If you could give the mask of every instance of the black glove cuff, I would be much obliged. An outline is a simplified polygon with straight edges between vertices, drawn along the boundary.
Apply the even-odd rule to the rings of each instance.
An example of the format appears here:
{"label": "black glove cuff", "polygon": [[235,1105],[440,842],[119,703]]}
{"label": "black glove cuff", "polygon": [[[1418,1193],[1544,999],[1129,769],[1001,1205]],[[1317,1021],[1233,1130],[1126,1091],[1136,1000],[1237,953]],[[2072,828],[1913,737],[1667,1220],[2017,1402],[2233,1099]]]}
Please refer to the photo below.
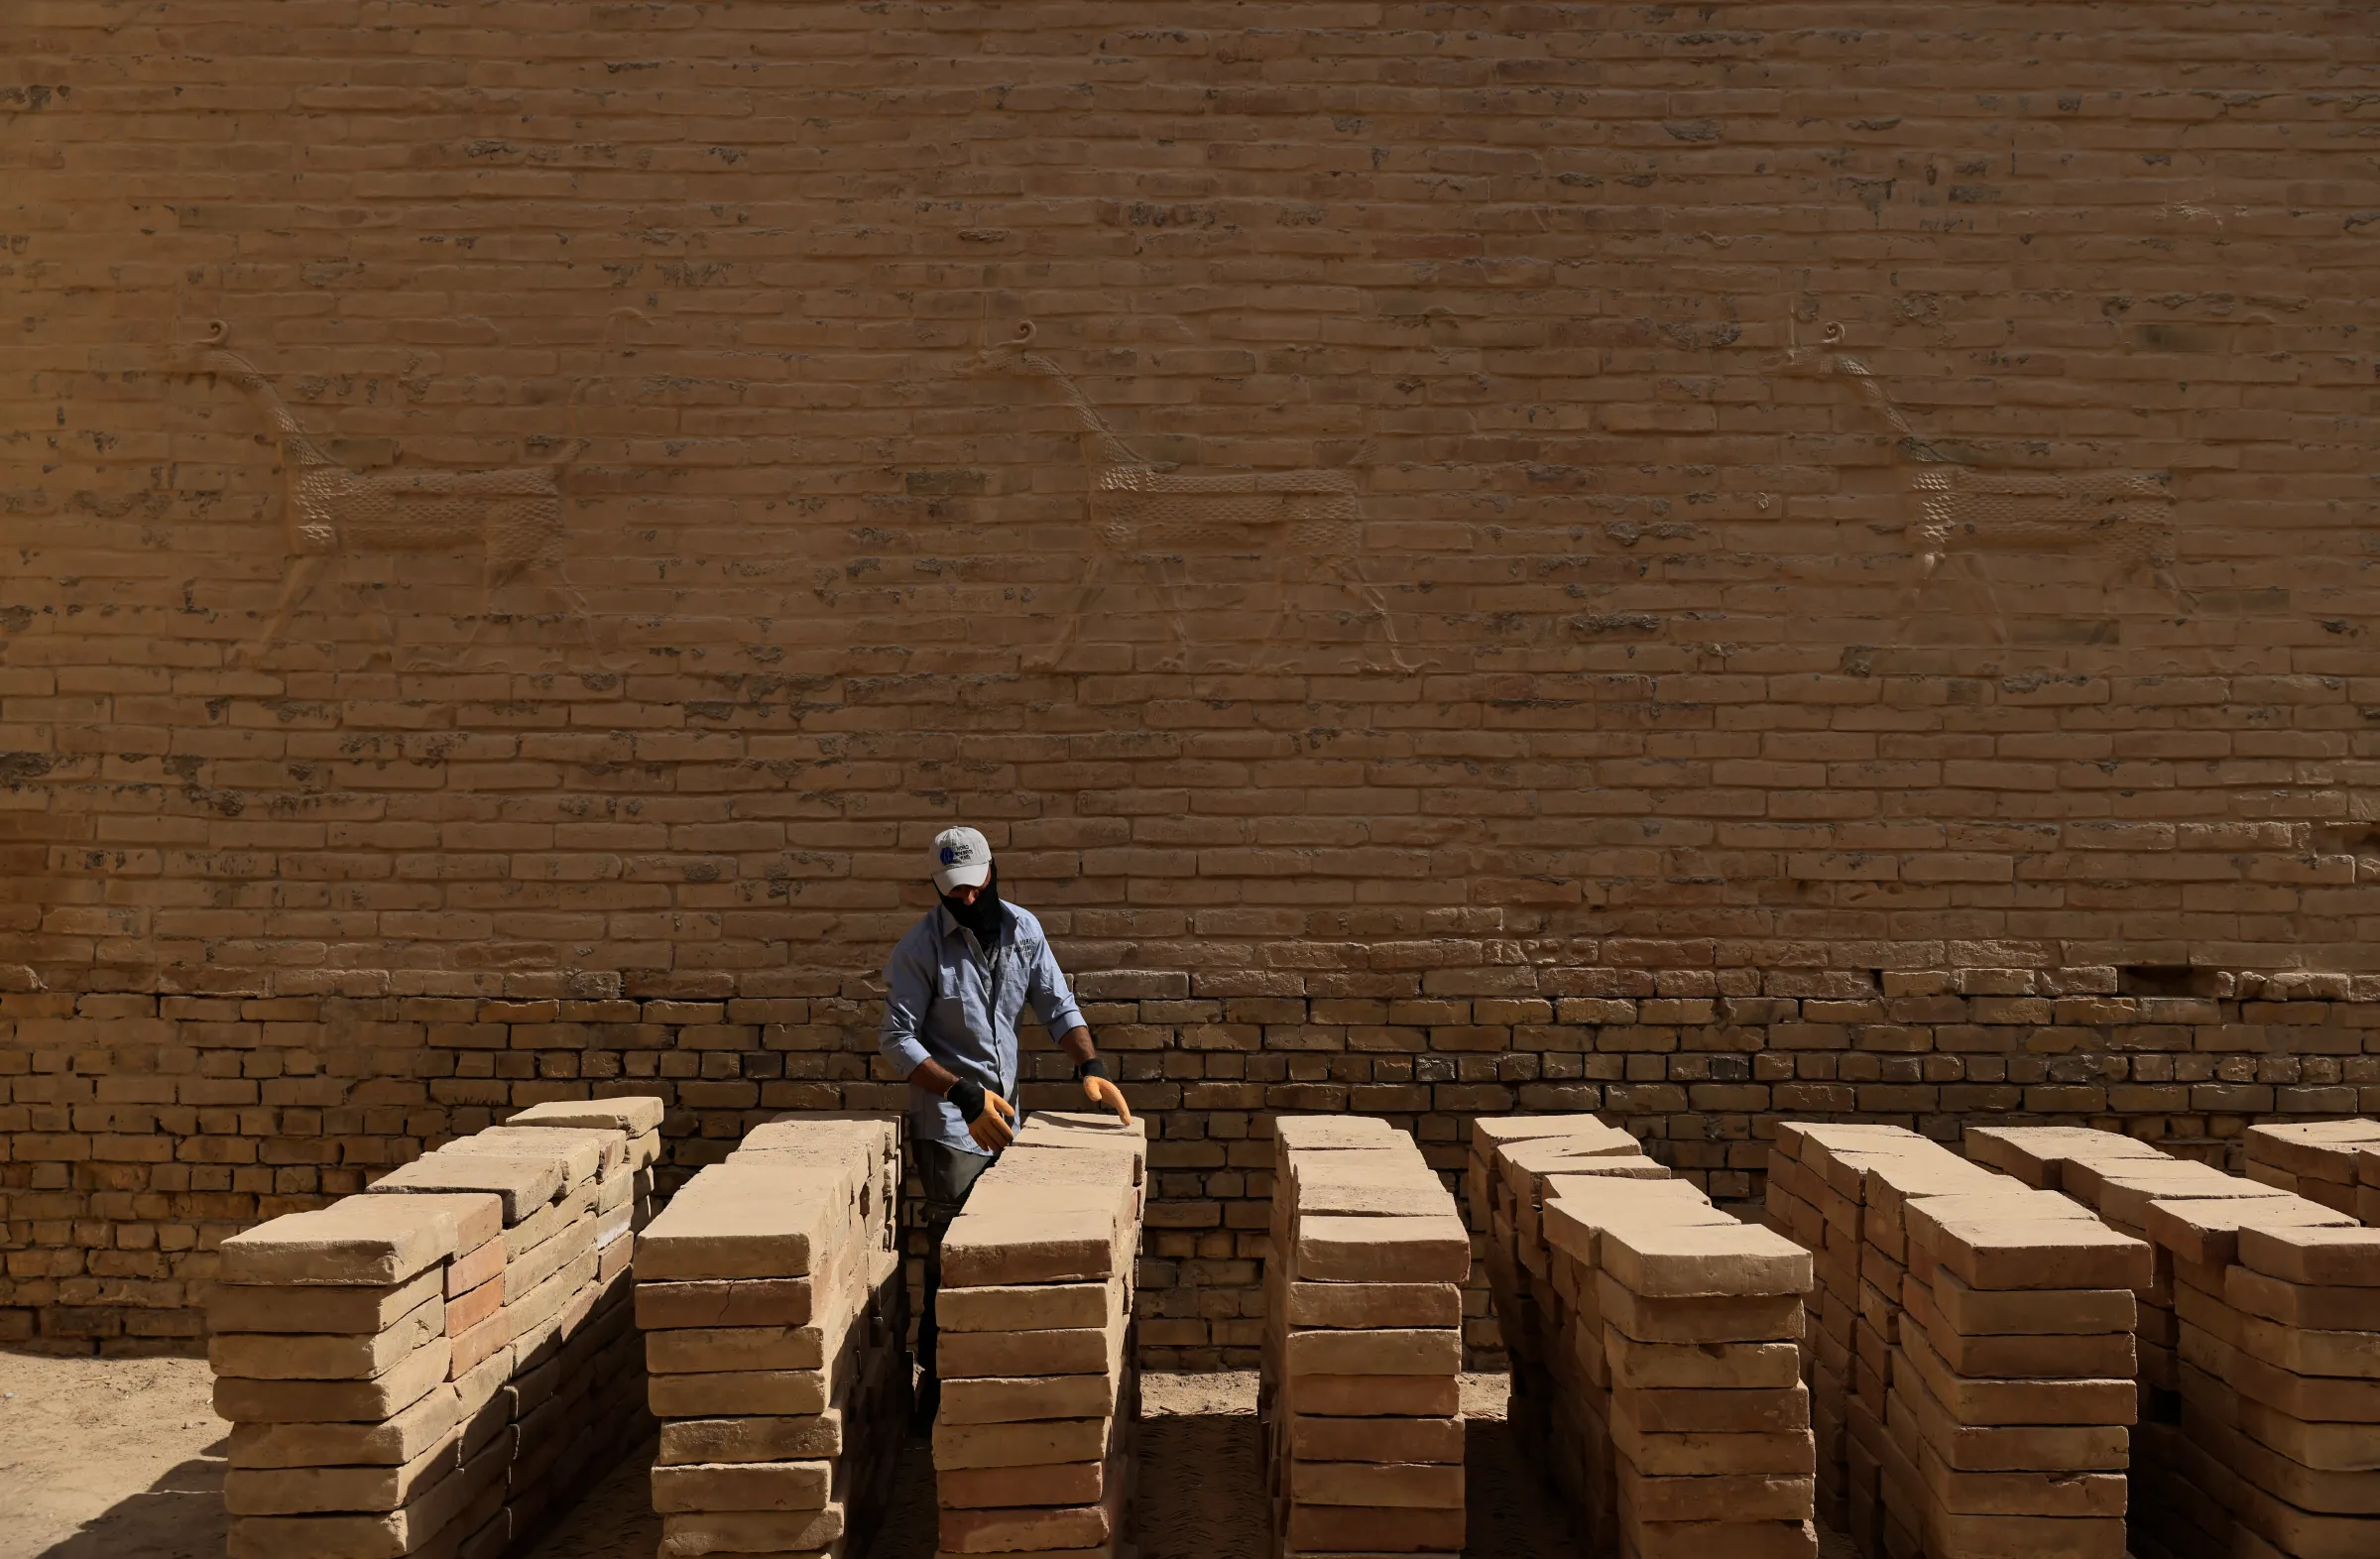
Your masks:
{"label": "black glove cuff", "polygon": [[946,1092],[945,1098],[958,1108],[965,1122],[972,1124],[982,1116],[986,1108],[986,1088],[973,1080],[962,1077],[955,1080]]}
{"label": "black glove cuff", "polygon": [[1095,1056],[1075,1066],[1074,1077],[1078,1082],[1091,1077],[1106,1078],[1108,1074],[1101,1058]]}

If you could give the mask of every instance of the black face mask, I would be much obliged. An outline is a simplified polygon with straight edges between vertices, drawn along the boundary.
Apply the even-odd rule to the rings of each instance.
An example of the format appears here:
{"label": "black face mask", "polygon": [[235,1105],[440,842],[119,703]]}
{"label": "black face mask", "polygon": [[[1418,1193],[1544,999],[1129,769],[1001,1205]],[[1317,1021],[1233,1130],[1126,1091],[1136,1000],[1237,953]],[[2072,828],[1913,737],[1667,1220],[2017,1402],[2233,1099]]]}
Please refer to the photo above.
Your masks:
{"label": "black face mask", "polygon": [[1004,919],[998,886],[998,870],[996,862],[991,868],[986,882],[972,903],[963,903],[948,894],[941,895],[941,901],[957,922],[974,933],[980,944],[989,949],[996,938]]}

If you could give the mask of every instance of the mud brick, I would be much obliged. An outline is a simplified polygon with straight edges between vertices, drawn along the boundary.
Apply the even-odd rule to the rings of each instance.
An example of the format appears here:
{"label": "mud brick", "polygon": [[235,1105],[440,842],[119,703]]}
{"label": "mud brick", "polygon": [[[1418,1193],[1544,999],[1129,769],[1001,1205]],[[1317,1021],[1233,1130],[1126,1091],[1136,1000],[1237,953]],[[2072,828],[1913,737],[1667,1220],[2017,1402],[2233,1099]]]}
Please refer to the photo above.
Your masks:
{"label": "mud brick", "polygon": [[526,1129],[498,1125],[440,1146],[440,1153],[473,1153],[517,1157],[556,1156],[560,1161],[564,1184],[573,1187],[590,1180],[597,1180],[626,1164],[627,1136],[613,1130],[569,1128]]}
{"label": "mud brick", "polygon": [[1639,1475],[1655,1478],[1750,1475],[1812,1478],[1816,1467],[1816,1440],[1811,1430],[1729,1433],[1653,1431],[1640,1428],[1615,1398],[1610,1427],[1614,1446]]}
{"label": "mud brick", "polygon": [[[448,1374],[450,1379],[459,1379],[483,1363],[510,1349],[516,1340],[513,1318],[498,1305],[482,1320],[460,1332],[449,1332],[452,1348]],[[483,1291],[495,1289],[496,1284],[483,1285]]]}
{"label": "mud brick", "polygon": [[715,1165],[696,1175],[639,1237],[638,1271],[641,1279],[673,1281],[804,1277],[828,1248],[843,1241],[850,1229],[849,1204],[839,1185],[774,1176],[758,1183],[725,1175],[725,1165]]}
{"label": "mud brick", "polygon": [[446,1331],[450,1337],[460,1336],[497,1314],[503,1307],[503,1286],[501,1281],[490,1280],[458,1296],[447,1299],[444,1304]]}
{"label": "mud brick", "polygon": [[571,1231],[593,1217],[598,1190],[591,1182],[567,1188],[557,1200],[536,1209],[519,1222],[508,1227],[504,1234],[505,1259],[508,1264],[533,1257],[556,1237]]}
{"label": "mud brick", "polygon": [[1645,1298],[1741,1297],[1807,1293],[1814,1284],[1810,1255],[1772,1232],[1751,1225],[1654,1228],[1624,1224],[1608,1229],[1602,1240],[1603,1269],[1632,1293]]}
{"label": "mud brick", "polygon": [[500,1506],[508,1459],[504,1448],[492,1448],[479,1454],[458,1472],[434,1482],[421,1497],[394,1510],[382,1513],[237,1516],[230,1525],[227,1547],[232,1559],[290,1559],[298,1554],[327,1559],[403,1559],[421,1550],[449,1524],[491,1494]]}
{"label": "mud brick", "polygon": [[1593,1287],[1596,1309],[1603,1321],[1637,1341],[1655,1343],[1719,1343],[1752,1341],[1800,1341],[1807,1323],[1803,1300],[1798,1294],[1670,1298],[1643,1298],[1606,1273],[1598,1272]]}
{"label": "mud brick", "polygon": [[431,1266],[401,1283],[357,1286],[215,1283],[206,1292],[209,1333],[313,1333],[358,1336],[381,1332],[442,1292],[442,1270]]}
{"label": "mud brick", "polygon": [[1130,1481],[1121,1460],[1111,1460],[1103,1481],[1107,1489],[1099,1502],[1078,1505],[964,1509],[945,1506],[940,1515],[940,1550],[945,1553],[987,1553],[1093,1547],[1116,1538],[1124,1530]]}
{"label": "mud brick", "polygon": [[2284,1325],[2320,1330],[2354,1330],[2372,1326],[2376,1304],[2369,1288],[2300,1284],[2232,1264],[2223,1270],[2223,1296],[2227,1304],[2245,1315],[2264,1318]]}
{"label": "mud brick", "polygon": [[1088,1463],[1098,1465],[1107,1454],[1114,1421],[1104,1417],[1090,1418],[967,1425],[937,1420],[932,1437],[934,1463],[938,1476],[946,1472]]}
{"label": "mud brick", "polygon": [[660,1131],[664,1113],[663,1101],[657,1096],[624,1096],[586,1101],[551,1101],[531,1106],[508,1117],[505,1125],[516,1128],[553,1128],[615,1131],[632,1139]]}
{"label": "mud brick", "polygon": [[793,1278],[671,1282],[639,1280],[635,1297],[638,1325],[649,1331],[711,1327],[803,1326],[812,1320],[814,1300],[810,1278]]}
{"label": "mud brick", "polygon": [[1651,1434],[1714,1435],[1790,1433],[1807,1429],[1811,1424],[1810,1393],[1797,1383],[1791,1386],[1739,1389],[1615,1387],[1609,1401],[1610,1423],[1628,1422],[1639,1432]]}
{"label": "mud brick", "polygon": [[2307,1123],[2261,1124],[2249,1127],[2242,1139],[2247,1159],[2252,1163],[2268,1165],[2291,1174],[2349,1185],[2357,1179],[2356,1155],[2363,1146],[2380,1146],[2380,1123],[2363,1119]]}
{"label": "mud brick", "polygon": [[235,1465],[225,1473],[223,1489],[224,1508],[233,1516],[337,1512],[393,1512],[424,1497],[439,1481],[463,1469],[461,1433],[451,1427],[410,1461],[402,1464],[347,1466],[333,1465],[245,1468]]}
{"label": "mud brick", "polygon": [[2079,1159],[2097,1162],[2119,1159],[2142,1161],[2172,1161],[2155,1145],[2113,1133],[2075,1127],[1967,1127],[1964,1134],[1968,1158],[2012,1176],[2028,1186],[2055,1191],[2063,1189],[2060,1174],[2065,1163]]}
{"label": "mud brick", "polygon": [[938,1324],[943,1333],[1101,1329],[1122,1309],[1125,1279],[1121,1273],[1104,1282],[975,1286],[946,1288],[937,1305]]}
{"label": "mud brick", "polygon": [[1286,1286],[1286,1322],[1292,1327],[1364,1329],[1374,1328],[1459,1327],[1461,1323],[1461,1289],[1451,1282],[1415,1283],[1289,1282]]}
{"label": "mud brick", "polygon": [[1673,1181],[1610,1181],[1599,1183],[1592,1192],[1558,1200],[1545,1208],[1544,1229],[1547,1242],[1590,1268],[1601,1269],[1601,1241],[1603,1230],[1624,1221],[1659,1228],[1685,1225],[1729,1227],[1737,1221],[1714,1208],[1690,1182]]}
{"label": "mud brick", "polygon": [[217,1334],[209,1339],[208,1360],[216,1376],[269,1379],[356,1380],[371,1379],[387,1372],[428,1342],[447,1336],[444,1302],[434,1294],[381,1332],[364,1335],[312,1334]]}
{"label": "mud brick", "polygon": [[1353,1115],[1289,1115],[1276,1118],[1272,1124],[1276,1145],[1283,1153],[1304,1149],[1327,1150],[1357,1148],[1375,1148],[1398,1143],[1410,1146],[1411,1139],[1382,1119]]}
{"label": "mud brick", "polygon": [[2120,1517],[2092,1519],[1997,1514],[1928,1513],[1927,1544],[1951,1556],[1977,1555],[2037,1556],[2041,1559],[2127,1559],[2126,1525]]}
{"label": "mud brick", "polygon": [[2241,1228],[2238,1235],[2238,1263],[2264,1275],[2308,1286],[2380,1287],[2380,1230],[2362,1228],[2287,1227],[2252,1225]]}
{"label": "mud brick", "polygon": [[1298,1378],[1295,1402],[1299,1413],[1338,1417],[1403,1416],[1442,1417],[1455,1415],[1460,1406],[1460,1383],[1455,1378],[1442,1376],[1308,1376]]}
{"label": "mud brick", "polygon": [[1951,1328],[1965,1335],[2087,1335],[2131,1330],[2139,1309],[2130,1289],[1985,1289],[1969,1287],[1955,1274],[1938,1269],[1937,1280],[1931,1285],[1930,1298]]}
{"label": "mud brick", "polygon": [[595,1228],[591,1220],[581,1219],[554,1234],[521,1257],[506,1263],[503,1278],[505,1296],[507,1304],[518,1304],[557,1272],[596,1252]]}
{"label": "mud brick", "polygon": [[1124,1270],[1130,1260],[1126,1239],[1132,1200],[1130,1187],[1092,1184],[1012,1185],[987,1189],[980,1180],[966,1210],[950,1227],[942,1246],[942,1282],[952,1288],[1043,1282],[1064,1283],[1105,1279]]}
{"label": "mud brick", "polygon": [[1297,1413],[1289,1419],[1288,1443],[1293,1460],[1309,1463],[1419,1463],[1460,1465],[1464,1460],[1465,1442],[1462,1420],[1451,1417],[1334,1417]]}
{"label": "mud brick", "polygon": [[2138,1366],[2134,1337],[2121,1333],[2063,1336],[1964,1335],[1945,1327],[1928,1327],[1927,1339],[1950,1371],[1964,1378],[2057,1379],[2129,1379]]}
{"label": "mud brick", "polygon": [[2222,1377],[2244,1401],[2251,1400],[2288,1415],[2309,1420],[2380,1424],[2380,1379],[2307,1376],[2276,1367],[2243,1353],[2227,1358],[2227,1371]]}
{"label": "mud brick", "polygon": [[1288,1485],[1289,1497],[1300,1504],[1384,1507],[1393,1506],[1440,1510],[1464,1508],[1464,1473],[1461,1465],[1361,1462],[1322,1462],[1292,1460]]}
{"label": "mud brick", "polygon": [[399,1285],[463,1249],[471,1249],[493,1237],[500,1203],[485,1196],[426,1196],[389,1205],[354,1196],[317,1211],[286,1215],[223,1241],[217,1252],[217,1280],[242,1285],[344,1285],[378,1287]]}
{"label": "mud brick", "polygon": [[1058,1149],[1129,1155],[1132,1164],[1132,1183],[1138,1184],[1145,1180],[1148,1139],[1146,1118],[1136,1118],[1129,1125],[1107,1113],[1035,1110],[1028,1117],[1015,1139],[1015,1146],[1029,1150]]}
{"label": "mud brick", "polygon": [[1057,1506],[1097,1504],[1106,1493],[1106,1464],[1095,1455],[1092,1459],[1076,1463],[1020,1465],[990,1469],[936,1469],[936,1499],[943,1508],[1002,1509],[1022,1506]]}
{"label": "mud brick", "polygon": [[2219,1269],[2237,1261],[2238,1231],[2243,1227],[2311,1227],[2351,1225],[2353,1219],[2298,1197],[2278,1195],[2269,1197],[2185,1200],[2156,1199],[2148,1204],[2141,1222],[2145,1235],[2157,1246],[2193,1262]]}
{"label": "mud brick", "polygon": [[[441,1147],[392,1171],[367,1187],[367,1193],[381,1195],[445,1195],[479,1193],[494,1195],[501,1204],[503,1223],[511,1228],[559,1198],[568,1186],[559,1155],[516,1155],[447,1151]],[[456,1243],[475,1247],[477,1239]]]}
{"label": "mud brick", "polygon": [[937,1357],[937,1368],[943,1379],[1109,1374],[1118,1368],[1125,1336],[1124,1315],[1120,1305],[1115,1323],[1106,1328],[1012,1332],[962,1332],[946,1334]]}
{"label": "mud brick", "polygon": [[695,1328],[650,1332],[646,1339],[647,1369],[655,1374],[686,1374],[747,1371],[804,1371],[824,1369],[829,1341],[828,1333],[818,1326],[795,1327]]}
{"label": "mud brick", "polygon": [[2241,1399],[2235,1403],[2236,1428],[2248,1439],[2295,1464],[2309,1470],[2346,1474],[2367,1480],[2380,1476],[2372,1451],[2374,1428],[2368,1424],[2314,1421],[2296,1417],[2253,1400]]}
{"label": "mud brick", "polygon": [[410,1406],[446,1380],[452,1351],[442,1332],[376,1377],[362,1379],[260,1379],[218,1375],[213,1399],[217,1415],[235,1422],[366,1422],[387,1419]]}
{"label": "mud brick", "polygon": [[1899,1350],[1938,1401],[1962,1424],[1993,1426],[2022,1425],[2126,1425],[2136,1420],[2136,1393],[2129,1378],[2114,1379],[2002,1380],[1965,1378],[1953,1373],[1932,1348],[1922,1331],[1906,1329]]}
{"label": "mud brick", "polygon": [[2092,1221],[1946,1217],[1933,1212],[1941,1203],[1919,1203],[1912,1214],[1911,1238],[1925,1244],[1943,1265],[1970,1287],[1988,1289],[2100,1289],[2143,1286],[2152,1278],[2150,1247],[2144,1242],[2115,1233]]}
{"label": "mud brick", "polygon": [[1787,1343],[1749,1343],[1715,1346],[1640,1343],[1614,1332],[1606,1334],[1606,1349],[1615,1388],[1708,1388],[1730,1389],[1787,1387],[1800,1380],[1799,1350]]}
{"label": "mud brick", "polygon": [[2130,1459],[2130,1436],[2123,1426],[1980,1426],[1959,1423],[1934,1399],[1921,1380],[1911,1379],[1906,1389],[1896,1376],[1891,1398],[1894,1424],[1922,1441],[1956,1471],[2012,1471],[2122,1472]]}
{"label": "mud brick", "polygon": [[1758,1474],[1663,1477],[1645,1475],[1623,1458],[1616,1470],[1620,1506],[1632,1521],[1646,1523],[1708,1519],[1723,1511],[1731,1522],[1789,1521],[1807,1518],[1797,1513],[1811,1510],[1816,1491],[1811,1477]]}
{"label": "mud brick", "polygon": [[1820,1549],[1814,1525],[1809,1520],[1765,1522],[1719,1520],[1648,1522],[1639,1520],[1629,1531],[1633,1559],[1712,1559],[1721,1554],[1729,1559],[1816,1559]]}
{"label": "mud brick", "polygon": [[235,1422],[228,1438],[227,1461],[232,1469],[261,1469],[364,1466],[397,1469],[430,1454],[461,1422],[460,1398],[452,1385],[440,1384],[387,1419],[363,1422]]}
{"label": "mud brick", "polygon": [[812,1511],[824,1509],[830,1499],[833,1476],[833,1464],[824,1460],[723,1464],[672,1464],[654,1467],[651,1476],[654,1510],[664,1513],[700,1511]]}
{"label": "mud brick", "polygon": [[490,1281],[501,1277],[508,1254],[502,1238],[492,1238],[453,1259],[445,1268],[445,1292],[449,1300],[478,1288]]}
{"label": "mud brick", "polygon": [[1400,1376],[1457,1375],[1462,1370],[1463,1348],[1460,1334],[1451,1328],[1395,1330],[1333,1330],[1294,1332],[1288,1337],[1285,1361],[1289,1373],[1299,1376]]}
{"label": "mud brick", "polygon": [[1377,1282],[1400,1283],[1439,1281],[1462,1283],[1470,1273],[1470,1239],[1452,1214],[1411,1217],[1323,1217],[1301,1221],[1297,1231],[1294,1257],[1296,1277],[1304,1281]]}
{"label": "mud brick", "polygon": [[974,1424],[1108,1417],[1115,1415],[1120,1381],[1115,1374],[1011,1379],[991,1378],[946,1380],[943,1384],[939,1422]]}
{"label": "mud brick", "polygon": [[1408,1506],[1362,1506],[1289,1502],[1284,1536],[1292,1552],[1306,1554],[1461,1552],[1467,1526],[1462,1508],[1428,1508]]}
{"label": "mud brick", "polygon": [[699,1559],[705,1555],[742,1553],[779,1555],[829,1549],[847,1534],[847,1506],[839,1500],[817,1509],[673,1512],[664,1514],[658,1552],[660,1559]]}
{"label": "mud brick", "polygon": [[660,1425],[657,1465],[685,1465],[707,1463],[760,1463],[835,1459],[845,1452],[842,1410],[830,1407],[816,1414],[671,1420]]}

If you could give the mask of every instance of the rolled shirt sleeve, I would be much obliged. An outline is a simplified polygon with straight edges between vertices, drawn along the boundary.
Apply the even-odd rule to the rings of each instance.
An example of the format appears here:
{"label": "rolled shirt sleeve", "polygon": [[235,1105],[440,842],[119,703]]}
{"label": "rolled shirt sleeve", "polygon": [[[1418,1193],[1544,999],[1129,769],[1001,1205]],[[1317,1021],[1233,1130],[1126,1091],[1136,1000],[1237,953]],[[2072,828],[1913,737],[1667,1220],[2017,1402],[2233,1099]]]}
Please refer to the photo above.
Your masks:
{"label": "rolled shirt sleeve", "polygon": [[1087,1026],[1053,952],[1044,936],[1035,936],[1026,996],[1051,1039],[1055,1041],[1077,1026]]}
{"label": "rolled shirt sleeve", "polygon": [[884,1014],[880,1028],[880,1051],[904,1079],[932,1057],[919,1035],[933,996],[936,970],[914,932],[897,943],[885,971],[886,994]]}

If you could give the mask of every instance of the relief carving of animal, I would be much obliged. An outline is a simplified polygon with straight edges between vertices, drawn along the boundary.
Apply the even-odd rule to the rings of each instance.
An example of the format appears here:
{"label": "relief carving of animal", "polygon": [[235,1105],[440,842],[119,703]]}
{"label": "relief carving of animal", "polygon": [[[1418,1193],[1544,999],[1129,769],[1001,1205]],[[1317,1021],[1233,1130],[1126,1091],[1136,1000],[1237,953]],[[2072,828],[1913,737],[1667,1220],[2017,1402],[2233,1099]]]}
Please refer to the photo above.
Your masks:
{"label": "relief carving of animal", "polygon": [[1262,642],[1280,644],[1292,610],[1286,560],[1310,559],[1330,573],[1366,622],[1377,624],[1386,659],[1365,658],[1367,668],[1411,670],[1384,598],[1366,573],[1362,558],[1363,511],[1358,486],[1350,473],[1325,469],[1186,473],[1139,455],[1117,435],[1068,375],[1046,356],[1027,350],[1035,327],[1025,321],[1011,340],[985,348],[964,371],[972,375],[1004,374],[1043,380],[1052,386],[1074,422],[1085,468],[1094,547],[1075,606],[1065,617],[1057,647],[1034,662],[1055,666],[1078,639],[1085,617],[1106,595],[1114,558],[1137,558],[1159,590],[1174,646],[1166,667],[1186,666],[1190,654],[1183,597],[1187,554],[1264,551],[1275,561],[1276,612]]}
{"label": "relief carving of animal", "polygon": [[[291,557],[278,600],[258,635],[232,652],[232,663],[245,663],[278,642],[331,565],[342,556],[433,553],[474,558],[481,564],[480,616],[469,643],[484,634],[500,590],[527,575],[542,575],[542,586],[582,638],[589,635],[588,605],[565,571],[566,531],[560,481],[569,461],[489,469],[357,469],[336,458],[303,428],[273,385],[251,362],[229,348],[227,326],[215,320],[206,339],[191,351],[197,369],[225,378],[255,402],[280,446],[285,475],[284,518]],[[381,614],[382,640],[393,657],[395,638],[385,612]]]}
{"label": "relief carving of animal", "polygon": [[1902,629],[1905,635],[1944,559],[1958,556],[1990,607],[1996,639],[2007,639],[2006,614],[1979,557],[1992,554],[2069,554],[2098,559],[2110,586],[2144,572],[2185,616],[2196,610],[2196,599],[2177,578],[2178,544],[2170,474],[2115,470],[2046,471],[1983,466],[1956,457],[1918,435],[1867,364],[1840,350],[1844,327],[1830,322],[1818,348],[1792,344],[1781,364],[1787,371],[1845,379],[1894,434],[1893,460],[1907,484],[1914,510],[1902,531],[1918,567]]}

